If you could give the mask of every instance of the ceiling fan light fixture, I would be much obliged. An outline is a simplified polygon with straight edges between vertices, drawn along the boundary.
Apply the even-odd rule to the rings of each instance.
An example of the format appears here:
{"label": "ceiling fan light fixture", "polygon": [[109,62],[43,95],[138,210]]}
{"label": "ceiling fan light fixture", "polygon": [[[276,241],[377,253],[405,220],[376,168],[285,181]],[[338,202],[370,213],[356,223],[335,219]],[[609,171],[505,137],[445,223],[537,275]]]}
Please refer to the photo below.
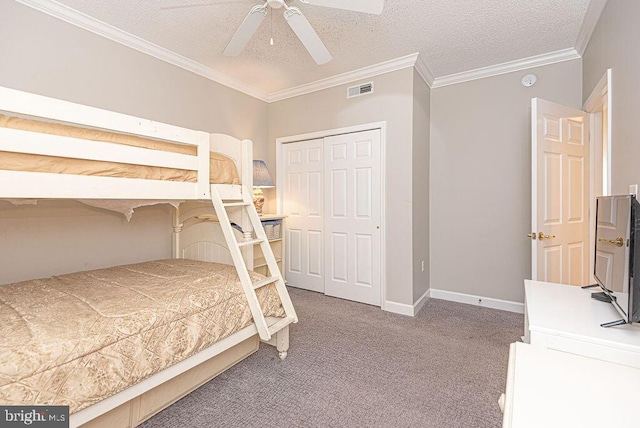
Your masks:
{"label": "ceiling fan light fixture", "polygon": [[274,9],[278,9],[284,6],[285,4],[284,0],[267,0],[267,4],[272,8]]}

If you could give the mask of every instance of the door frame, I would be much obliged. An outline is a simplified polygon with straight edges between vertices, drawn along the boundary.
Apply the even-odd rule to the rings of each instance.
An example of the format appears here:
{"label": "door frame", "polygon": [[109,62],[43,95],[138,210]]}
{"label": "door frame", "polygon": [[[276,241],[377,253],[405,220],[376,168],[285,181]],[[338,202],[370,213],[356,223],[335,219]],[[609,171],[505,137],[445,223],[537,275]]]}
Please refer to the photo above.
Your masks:
{"label": "door frame", "polygon": [[386,167],[386,149],[387,121],[381,121],[346,127],[295,135],[276,138],[276,212],[281,215],[283,211],[283,193],[281,185],[284,180],[283,173],[284,175],[283,161],[282,157],[283,153],[282,149],[284,144],[328,137],[332,136],[359,132],[379,129],[381,136],[380,156],[381,194],[381,234],[380,238],[381,250],[380,258],[381,276],[381,309],[386,310],[387,281],[386,280]]}
{"label": "door frame", "polygon": [[596,188],[602,188],[602,179],[594,174],[596,158],[601,159],[601,156],[596,157],[596,149],[602,150],[603,141],[602,122],[603,109],[607,109],[607,140],[608,145],[607,162],[607,177],[608,185],[607,194],[611,195],[611,178],[612,128],[612,69],[608,69],[597,84],[583,105],[583,110],[590,114],[590,136],[589,140],[590,148],[590,185],[589,196],[590,200],[589,209],[589,226],[590,262],[589,271],[591,276],[591,280],[595,283],[593,276],[595,260],[595,237],[593,232],[595,229],[595,206]]}

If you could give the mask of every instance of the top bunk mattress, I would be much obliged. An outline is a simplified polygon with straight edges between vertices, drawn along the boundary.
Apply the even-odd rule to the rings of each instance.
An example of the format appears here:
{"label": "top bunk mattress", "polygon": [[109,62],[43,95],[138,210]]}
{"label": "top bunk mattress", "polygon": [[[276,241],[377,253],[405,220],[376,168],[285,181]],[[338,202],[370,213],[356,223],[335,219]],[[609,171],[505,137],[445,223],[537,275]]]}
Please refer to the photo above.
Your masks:
{"label": "top bunk mattress", "polygon": [[[71,414],[116,393],[172,365],[193,355],[252,323],[252,316],[234,266],[181,259],[171,259],[70,274],[0,286],[0,321],[3,331],[0,341],[0,405],[69,405]],[[265,316],[283,317],[284,313],[273,284],[257,290],[257,294]],[[252,282],[265,277],[251,271]]]}
{"label": "top bunk mattress", "polygon": [[[130,178],[187,182],[197,182],[197,171],[100,161],[0,151],[0,170],[36,172]],[[90,128],[47,122],[0,114],[0,127],[26,131],[130,146],[196,156],[196,147],[125,134]],[[234,160],[220,153],[210,152],[210,184],[241,184]]]}

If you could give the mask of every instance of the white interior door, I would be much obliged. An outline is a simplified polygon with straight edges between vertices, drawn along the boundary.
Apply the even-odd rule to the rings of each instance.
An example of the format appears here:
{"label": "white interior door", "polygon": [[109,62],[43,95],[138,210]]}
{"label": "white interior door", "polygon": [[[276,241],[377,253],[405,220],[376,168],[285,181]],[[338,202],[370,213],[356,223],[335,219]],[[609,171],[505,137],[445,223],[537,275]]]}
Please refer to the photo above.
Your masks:
{"label": "white interior door", "polygon": [[588,217],[589,181],[589,135],[588,114],[576,109],[536,98],[532,102],[532,279],[551,282],[585,286],[589,281],[589,221]]}
{"label": "white interior door", "polygon": [[324,170],[325,194],[325,294],[379,306],[381,302],[381,173],[381,130],[371,130],[362,132],[326,137],[324,141],[325,166]]}
{"label": "white interior door", "polygon": [[314,291],[325,292],[324,278],[323,251],[323,213],[324,209],[323,174],[323,139],[317,139],[308,141],[285,144],[283,148],[284,173],[283,212],[286,216],[286,236],[285,275],[288,285]]}

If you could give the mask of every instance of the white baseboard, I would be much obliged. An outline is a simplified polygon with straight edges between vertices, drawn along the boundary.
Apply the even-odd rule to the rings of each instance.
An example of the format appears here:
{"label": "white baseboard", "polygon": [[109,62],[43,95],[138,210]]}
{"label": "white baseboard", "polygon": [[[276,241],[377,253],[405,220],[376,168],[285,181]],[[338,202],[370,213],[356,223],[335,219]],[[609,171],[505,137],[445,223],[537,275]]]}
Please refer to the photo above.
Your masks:
{"label": "white baseboard", "polygon": [[448,291],[445,290],[431,289],[430,298],[439,299],[461,303],[468,304],[502,310],[512,312],[524,314],[524,304],[522,303],[497,299]]}
{"label": "white baseboard", "polygon": [[395,302],[387,300],[383,306],[383,310],[394,313],[409,316],[413,316],[413,307],[414,306]]}
{"label": "white baseboard", "polygon": [[429,289],[414,303],[413,308],[413,315],[415,316],[429,300],[431,294],[431,290]]}
{"label": "white baseboard", "polygon": [[428,290],[412,305],[404,304],[386,300],[383,310],[394,313],[409,316],[415,316],[426,303],[430,297],[430,290]]}

